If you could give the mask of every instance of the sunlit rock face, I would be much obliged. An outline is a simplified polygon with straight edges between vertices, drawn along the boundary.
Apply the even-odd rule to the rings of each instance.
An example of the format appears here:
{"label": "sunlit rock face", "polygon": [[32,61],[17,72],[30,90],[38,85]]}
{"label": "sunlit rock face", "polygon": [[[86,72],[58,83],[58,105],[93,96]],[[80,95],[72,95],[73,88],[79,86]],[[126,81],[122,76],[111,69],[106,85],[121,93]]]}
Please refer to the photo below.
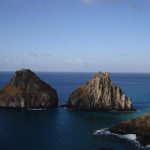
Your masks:
{"label": "sunlit rock face", "polygon": [[124,94],[120,87],[116,85],[111,81],[109,73],[101,73],[101,72],[95,74],[92,80],[83,85],[82,85],[78,88],[70,95],[69,100],[66,105],[68,108],[85,111],[109,111],[113,110],[122,111],[129,111],[134,110],[131,99]]}
{"label": "sunlit rock face", "polygon": [[15,74],[11,80],[0,92],[0,107],[22,108],[27,108],[49,107],[57,107],[58,103],[58,98],[56,90],[51,87],[51,86],[44,82],[38,77],[32,71],[28,69],[21,69],[23,70],[16,71]]}

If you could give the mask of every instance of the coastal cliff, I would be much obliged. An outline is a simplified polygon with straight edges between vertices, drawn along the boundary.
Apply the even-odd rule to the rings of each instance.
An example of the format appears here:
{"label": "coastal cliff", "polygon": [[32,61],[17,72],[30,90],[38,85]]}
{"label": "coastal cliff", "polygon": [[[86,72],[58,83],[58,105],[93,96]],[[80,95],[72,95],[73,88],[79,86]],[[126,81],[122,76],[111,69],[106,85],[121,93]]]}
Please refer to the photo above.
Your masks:
{"label": "coastal cliff", "polygon": [[150,145],[150,113],[145,115],[132,120],[129,120],[116,125],[109,129],[112,133],[121,134],[137,134],[135,135],[139,138],[137,139],[142,145],[146,146],[144,145]]}
{"label": "coastal cliff", "polygon": [[58,103],[58,98],[56,90],[54,89],[49,85],[44,82],[38,77],[32,71],[28,69],[21,69],[23,70],[16,71],[15,74],[9,83],[1,90],[0,91],[0,107],[21,108],[36,108],[47,107],[45,108],[52,107],[57,107]]}
{"label": "coastal cliff", "polygon": [[132,105],[132,103],[131,99],[124,94],[120,87],[116,85],[111,81],[109,73],[96,73],[91,81],[87,82],[86,84],[82,85],[78,88],[70,95],[69,100],[65,106],[72,109],[86,111],[109,111],[113,110],[122,111],[130,111],[135,110]]}

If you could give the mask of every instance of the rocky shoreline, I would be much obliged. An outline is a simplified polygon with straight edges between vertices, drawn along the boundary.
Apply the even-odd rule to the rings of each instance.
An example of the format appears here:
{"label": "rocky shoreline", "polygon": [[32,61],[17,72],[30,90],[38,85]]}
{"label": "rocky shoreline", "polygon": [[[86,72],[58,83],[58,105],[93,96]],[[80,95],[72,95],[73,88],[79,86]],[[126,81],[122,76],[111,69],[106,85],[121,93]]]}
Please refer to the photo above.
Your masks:
{"label": "rocky shoreline", "polygon": [[129,120],[121,123],[114,126],[109,129],[110,131],[110,132],[123,135],[124,134],[135,134],[137,137],[137,141],[138,141],[144,146],[149,145],[150,143],[150,113],[149,113],[145,115],[132,120]]}
{"label": "rocky shoreline", "polygon": [[110,135],[121,139],[126,140],[131,143],[134,144],[137,149],[150,148],[150,113],[132,120],[125,121],[114,126],[109,128],[99,129],[101,130],[96,130],[93,134],[95,135],[106,136]]}

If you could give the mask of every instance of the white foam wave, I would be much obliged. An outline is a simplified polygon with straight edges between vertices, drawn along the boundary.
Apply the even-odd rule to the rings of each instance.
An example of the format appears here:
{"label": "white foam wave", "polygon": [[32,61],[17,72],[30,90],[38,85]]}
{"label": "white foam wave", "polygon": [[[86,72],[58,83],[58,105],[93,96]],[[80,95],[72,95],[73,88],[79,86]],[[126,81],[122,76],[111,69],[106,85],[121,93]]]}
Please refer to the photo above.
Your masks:
{"label": "white foam wave", "polygon": [[134,144],[135,147],[139,149],[143,148],[139,142],[138,143],[136,134],[127,134],[123,135],[112,133],[110,132],[108,128],[102,128],[104,129],[99,129],[93,132],[95,133],[93,133],[94,135],[105,136],[110,135],[121,139],[126,140]]}
{"label": "white foam wave", "polygon": [[109,128],[102,128],[104,129],[100,129],[93,132],[95,133],[92,134],[97,135],[108,135],[112,133],[107,129]]}
{"label": "white foam wave", "polygon": [[118,137],[131,141],[138,139],[136,137],[136,134],[128,134],[124,135],[117,135]]}
{"label": "white foam wave", "polygon": [[46,110],[46,108],[28,108],[29,111],[39,111]]}
{"label": "white foam wave", "polygon": [[145,150],[150,150],[150,145],[146,145],[145,148]]}

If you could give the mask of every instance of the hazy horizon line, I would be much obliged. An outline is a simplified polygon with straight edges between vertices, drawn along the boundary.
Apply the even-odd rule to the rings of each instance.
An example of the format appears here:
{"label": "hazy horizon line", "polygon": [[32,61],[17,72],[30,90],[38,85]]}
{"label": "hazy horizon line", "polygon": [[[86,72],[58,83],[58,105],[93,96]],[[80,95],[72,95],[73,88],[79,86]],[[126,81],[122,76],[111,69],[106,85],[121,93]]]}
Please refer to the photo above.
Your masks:
{"label": "hazy horizon line", "polygon": [[[150,74],[150,72],[128,72],[114,71],[41,71],[37,70],[39,71],[35,71],[31,69],[30,70],[36,73],[94,73],[103,72],[114,73],[118,73],[123,74],[121,73],[134,74]],[[11,70],[7,71],[0,71],[0,73],[2,73],[13,72],[11,73],[18,71],[16,70]]]}

